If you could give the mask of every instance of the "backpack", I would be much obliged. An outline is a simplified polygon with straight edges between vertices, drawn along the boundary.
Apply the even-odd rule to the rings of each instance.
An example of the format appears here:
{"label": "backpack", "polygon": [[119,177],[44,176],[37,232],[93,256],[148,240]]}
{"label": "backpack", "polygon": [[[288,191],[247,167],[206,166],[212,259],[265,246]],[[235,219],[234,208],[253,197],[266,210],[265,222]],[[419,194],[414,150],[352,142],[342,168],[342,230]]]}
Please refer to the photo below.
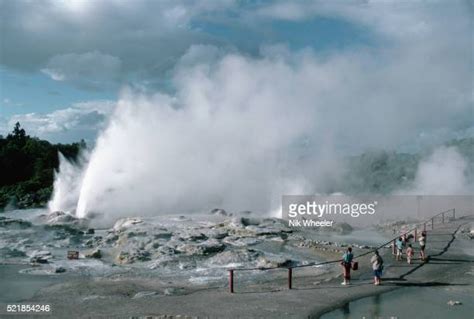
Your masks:
{"label": "backpack", "polygon": [[353,257],[352,253],[345,253],[343,256],[343,262],[349,264],[347,263],[351,263],[353,258]]}

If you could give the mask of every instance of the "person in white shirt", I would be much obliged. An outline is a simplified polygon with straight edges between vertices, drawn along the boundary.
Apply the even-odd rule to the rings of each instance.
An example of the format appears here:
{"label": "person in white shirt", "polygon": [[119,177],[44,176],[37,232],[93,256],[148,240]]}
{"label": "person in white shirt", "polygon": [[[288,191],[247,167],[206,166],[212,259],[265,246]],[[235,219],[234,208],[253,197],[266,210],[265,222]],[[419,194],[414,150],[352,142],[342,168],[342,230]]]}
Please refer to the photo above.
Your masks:
{"label": "person in white shirt", "polygon": [[374,285],[380,285],[381,283],[381,279],[383,267],[383,260],[378,251],[376,250],[375,250],[373,255],[370,261],[371,261],[373,271],[374,275]]}

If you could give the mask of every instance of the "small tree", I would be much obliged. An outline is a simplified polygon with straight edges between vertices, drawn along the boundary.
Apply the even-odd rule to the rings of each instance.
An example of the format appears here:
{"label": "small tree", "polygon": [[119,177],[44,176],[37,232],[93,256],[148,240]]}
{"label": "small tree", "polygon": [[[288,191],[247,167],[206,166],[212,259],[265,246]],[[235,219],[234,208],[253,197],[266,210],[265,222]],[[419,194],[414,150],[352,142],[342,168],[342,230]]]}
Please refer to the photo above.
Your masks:
{"label": "small tree", "polygon": [[26,132],[25,131],[21,126],[19,122],[16,122],[15,127],[14,125],[13,133],[14,137],[23,138],[26,136]]}
{"label": "small tree", "polygon": [[19,142],[24,142],[26,138],[26,133],[25,131],[21,126],[19,122],[16,122],[16,123],[11,134],[9,134],[7,138],[12,139]]}

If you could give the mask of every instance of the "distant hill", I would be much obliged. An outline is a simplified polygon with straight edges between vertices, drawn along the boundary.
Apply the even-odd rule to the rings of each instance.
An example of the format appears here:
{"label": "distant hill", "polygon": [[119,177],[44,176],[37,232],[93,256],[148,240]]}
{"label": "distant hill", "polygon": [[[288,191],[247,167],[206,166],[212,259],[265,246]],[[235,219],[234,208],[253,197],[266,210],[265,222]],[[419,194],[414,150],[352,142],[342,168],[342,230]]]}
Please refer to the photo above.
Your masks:
{"label": "distant hill", "polygon": [[342,192],[350,194],[387,194],[395,190],[409,185],[415,176],[420,158],[419,154],[412,154],[382,151],[371,151],[355,156],[346,159],[347,171],[342,188]]}
{"label": "distant hill", "polygon": [[79,143],[67,144],[52,144],[47,141],[32,137],[26,134],[25,130],[21,128],[20,123],[16,123],[12,132],[5,137],[0,135],[0,210],[4,207],[10,205],[20,208],[43,206],[47,203],[51,195],[54,178],[54,170],[59,168],[58,152],[61,152],[64,156],[70,160],[75,161],[79,153],[80,149],[85,147],[84,140]]}

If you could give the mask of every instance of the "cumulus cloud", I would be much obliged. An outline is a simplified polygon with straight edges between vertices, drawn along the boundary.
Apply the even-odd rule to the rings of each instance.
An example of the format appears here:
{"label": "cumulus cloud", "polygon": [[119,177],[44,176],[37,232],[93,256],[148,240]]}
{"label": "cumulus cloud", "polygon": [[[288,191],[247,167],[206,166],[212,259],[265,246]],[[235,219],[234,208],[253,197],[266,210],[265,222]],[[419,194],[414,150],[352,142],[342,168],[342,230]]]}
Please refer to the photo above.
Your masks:
{"label": "cumulus cloud", "polygon": [[270,5],[259,8],[255,13],[260,17],[267,17],[277,19],[293,21],[297,21],[307,19],[314,16],[318,13],[317,9],[321,7],[321,3],[318,4],[314,3],[283,2],[277,2]]}
{"label": "cumulus cloud", "polygon": [[[464,60],[470,51],[469,43],[470,11],[464,1],[428,2],[411,1],[407,2],[367,1],[307,1],[297,2],[277,1],[250,3],[235,1],[153,1],[139,0],[131,2],[117,0],[97,1],[70,0],[66,1],[43,0],[39,1],[3,1],[1,14],[2,24],[2,64],[12,68],[27,70],[43,69],[55,79],[73,78],[75,83],[81,73],[68,64],[68,60],[87,60],[92,55],[105,55],[100,57],[95,56],[90,68],[85,66],[85,79],[94,70],[93,65],[99,65],[97,73],[110,74],[115,80],[118,58],[120,62],[121,79],[133,79],[141,83],[164,83],[169,71],[181,56],[194,44],[213,45],[226,49],[233,48],[247,53],[255,54],[262,43],[286,42],[287,33],[283,33],[283,37],[272,37],[281,31],[271,23],[281,19],[296,23],[320,17],[326,17],[350,22],[380,36],[376,46],[389,48],[402,42],[407,46],[415,46],[430,60],[431,54],[448,55],[459,54],[458,60]],[[464,45],[464,50],[452,50],[450,46],[439,47],[447,39],[456,46]],[[99,66],[104,57],[108,62],[105,70]],[[334,38],[344,35],[334,34]],[[308,32],[305,28],[300,32]]]}
{"label": "cumulus cloud", "polygon": [[87,102],[77,103],[67,108],[54,111],[46,114],[38,113],[31,113],[14,115],[8,119],[8,127],[13,127],[14,123],[19,122],[27,131],[31,135],[50,140],[54,142],[68,142],[82,138],[89,140],[93,140],[98,132],[106,123],[107,118],[115,106],[115,103],[111,101],[89,101]]}
{"label": "cumulus cloud", "polygon": [[85,63],[90,59],[94,60],[91,67],[85,66],[87,70],[92,70],[92,66],[104,59],[115,67],[118,61],[114,57],[120,59],[122,71],[137,74],[154,74],[154,70],[167,67],[193,43],[219,43],[213,37],[192,29],[189,24],[193,17],[225,8],[233,4],[229,1],[150,1],[142,0],[130,2],[117,0],[95,1],[70,0],[66,1],[43,0],[39,1],[7,1],[1,1],[0,17],[2,21],[2,30],[1,63],[9,67],[29,71],[34,71],[42,68],[49,69],[47,73],[58,79],[67,78],[71,72],[77,76],[78,71],[66,62],[78,59]]}
{"label": "cumulus cloud", "polygon": [[70,82],[84,88],[100,88],[109,86],[119,78],[121,66],[121,60],[114,56],[94,51],[81,54],[70,53],[68,54],[57,55],[51,58],[42,72],[50,76],[53,80]]}
{"label": "cumulus cloud", "polygon": [[[433,18],[439,19],[439,22],[449,21],[455,25],[466,27],[469,23],[469,17],[466,13],[469,9],[469,4],[461,0],[456,0],[448,2],[436,1],[429,2],[416,0],[400,2],[396,1],[326,1],[322,0],[291,2],[282,0],[271,2],[267,5],[263,5],[253,12],[247,13],[250,17],[258,19],[265,18],[281,20],[296,21],[308,20],[317,17],[338,17],[364,24],[380,33],[405,40],[415,37],[422,37],[433,31]],[[462,19],[456,20],[451,19],[457,14]]]}
{"label": "cumulus cloud", "polygon": [[[266,60],[273,54],[279,62],[291,65],[310,60],[306,82],[301,83],[300,96],[307,96],[306,90],[314,90],[311,96],[317,104],[325,104],[323,124],[337,125],[338,121],[334,114],[355,118],[364,113],[370,125],[360,125],[356,122],[348,123],[346,130],[332,133],[338,135],[337,141],[345,150],[357,147],[396,147],[405,141],[405,148],[410,149],[415,139],[421,143],[430,143],[434,140],[472,134],[473,102],[470,15],[463,1],[422,3],[415,1],[401,3],[368,1],[340,2],[316,1],[291,3],[279,1],[239,7],[234,1],[136,1],[132,3],[110,0],[106,1],[41,1],[36,2],[6,1],[2,3],[3,40],[7,45],[2,46],[2,63],[12,67],[28,69],[39,67],[52,78],[84,87],[97,87],[106,85],[123,74],[133,74],[133,86],[146,88],[150,82],[157,81],[174,90],[179,90],[171,80],[177,69],[184,70],[195,63],[211,67],[224,56],[233,52],[247,57],[247,52],[240,50],[238,37],[226,39],[225,45],[192,25],[197,18],[215,22],[230,10],[258,34],[261,26],[268,26],[266,20],[284,19],[298,22],[320,16],[335,17],[365,26],[381,36],[373,47],[352,47],[348,50],[321,53],[307,49],[296,52],[284,45],[265,45],[265,37],[261,38],[263,44],[258,54],[249,56]],[[358,143],[349,142],[355,129],[368,136]],[[227,43],[235,44],[234,50],[229,50]],[[226,23],[235,24],[237,19],[229,19]]]}

